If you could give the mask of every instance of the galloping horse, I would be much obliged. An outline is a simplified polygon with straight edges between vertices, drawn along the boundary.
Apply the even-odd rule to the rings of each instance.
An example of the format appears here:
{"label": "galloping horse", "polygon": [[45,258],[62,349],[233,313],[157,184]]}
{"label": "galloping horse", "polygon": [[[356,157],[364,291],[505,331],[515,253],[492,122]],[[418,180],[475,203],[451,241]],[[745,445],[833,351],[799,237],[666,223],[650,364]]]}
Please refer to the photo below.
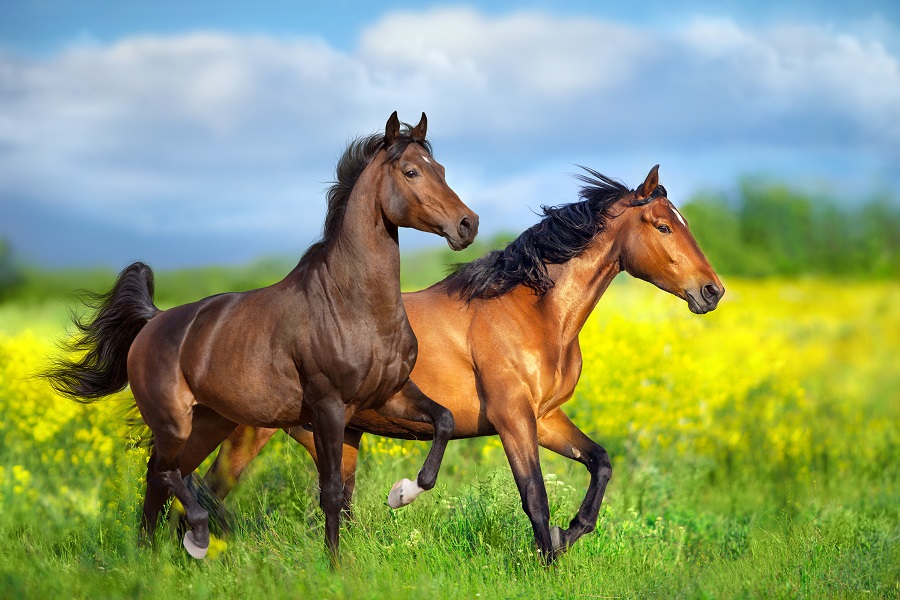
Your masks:
{"label": "galloping horse", "polygon": [[[601,503],[612,469],[607,452],[572,423],[559,407],[571,398],[583,368],[578,333],[614,277],[623,270],[686,301],[691,312],[702,314],[715,309],[725,290],[688,229],[687,223],[658,183],[658,164],[635,191],[587,168],[578,202],[544,209],[544,218],[506,247],[458,268],[455,273],[426,290],[403,294],[404,305],[419,342],[420,355],[411,376],[424,392],[452,411],[455,419],[454,439],[499,434],[540,551],[549,561],[595,527]],[[578,512],[566,530],[550,526],[548,499],[540,468],[538,445],[586,465],[591,482]],[[427,439],[432,433],[427,426],[370,409],[356,414],[346,430],[343,463],[347,506],[352,495],[358,447],[363,432],[403,439]],[[224,446],[205,479],[216,495],[223,499],[244,469],[276,430],[239,428]],[[394,488],[388,502],[395,508],[412,501],[420,489],[406,480]],[[297,426],[287,431],[308,449],[320,466],[312,432]],[[402,391],[388,403],[406,401]]]}
{"label": "galloping horse", "polygon": [[[384,135],[377,134],[351,142],[337,166],[337,181],[329,191],[323,238],[309,249],[285,279],[269,287],[242,293],[222,294],[162,312],[153,305],[153,272],[141,262],[124,269],[110,293],[94,296],[96,314],[90,322],[75,321],[82,335],[69,343],[71,349],[85,353],[79,359],[62,358],[45,374],[56,390],[74,399],[97,400],[130,385],[138,408],[153,437],[142,523],[142,531],[152,535],[165,502],[173,492],[184,507],[189,525],[183,543],[193,557],[203,558],[209,545],[208,516],[183,479],[240,424],[270,428],[309,424],[318,432],[314,442],[321,482],[320,503],[326,518],[326,544],[334,557],[337,552],[343,487],[340,470],[344,430],[350,418],[359,411],[378,409],[397,417],[428,422],[435,440],[422,471],[422,486],[433,485],[453,423],[452,415],[424,395],[408,377],[417,358],[417,344],[400,297],[398,227],[411,227],[443,236],[456,251],[469,245],[477,234],[478,218],[446,184],[443,167],[433,159],[427,138],[425,114],[415,128],[402,127],[395,111],[387,122]],[[400,392],[405,401],[400,409],[384,402]]]}

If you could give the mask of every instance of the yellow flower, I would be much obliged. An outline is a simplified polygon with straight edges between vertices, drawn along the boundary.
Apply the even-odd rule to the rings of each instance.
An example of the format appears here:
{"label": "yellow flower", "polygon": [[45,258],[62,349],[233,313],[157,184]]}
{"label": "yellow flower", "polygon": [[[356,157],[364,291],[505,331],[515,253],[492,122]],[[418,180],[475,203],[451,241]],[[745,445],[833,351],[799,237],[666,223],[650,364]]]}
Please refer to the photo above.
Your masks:
{"label": "yellow flower", "polygon": [[207,559],[216,559],[226,551],[228,546],[225,540],[217,537],[210,533],[210,542],[207,555]]}

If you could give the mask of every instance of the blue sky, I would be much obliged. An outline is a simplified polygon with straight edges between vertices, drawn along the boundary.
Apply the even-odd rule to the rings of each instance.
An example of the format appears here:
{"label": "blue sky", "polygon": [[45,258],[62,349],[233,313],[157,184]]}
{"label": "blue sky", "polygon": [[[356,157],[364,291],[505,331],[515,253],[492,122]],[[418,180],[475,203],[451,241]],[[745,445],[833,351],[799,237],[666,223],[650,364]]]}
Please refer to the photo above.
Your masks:
{"label": "blue sky", "polygon": [[[483,234],[522,229],[534,222],[538,205],[575,201],[574,164],[584,164],[636,186],[653,164],[661,163],[661,177],[676,204],[701,190],[730,189],[741,175],[760,175],[857,199],[878,191],[897,197],[900,175],[900,21],[896,2],[688,2],[537,2],[403,3],[184,2],[0,1],[0,236],[10,240],[20,259],[55,266],[100,264],[119,267],[139,257],[161,267],[246,261],[265,254],[297,255],[319,235],[324,210],[323,192],[347,140],[379,129],[393,110],[412,123],[425,110],[436,157],[446,166],[449,183],[481,217]],[[404,248],[443,243],[422,233],[402,236]]]}

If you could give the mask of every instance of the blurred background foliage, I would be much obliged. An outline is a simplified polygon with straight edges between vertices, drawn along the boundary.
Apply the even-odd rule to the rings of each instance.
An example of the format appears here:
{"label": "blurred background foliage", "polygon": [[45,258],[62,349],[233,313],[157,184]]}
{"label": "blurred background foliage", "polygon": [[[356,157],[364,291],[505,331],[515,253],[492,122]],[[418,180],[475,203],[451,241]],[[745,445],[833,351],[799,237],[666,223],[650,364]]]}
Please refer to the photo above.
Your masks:
{"label": "blurred background foliage", "polygon": [[[900,207],[886,194],[865,199],[840,199],[825,193],[817,194],[756,178],[744,178],[732,193],[708,192],[698,194],[680,207],[701,247],[721,275],[753,278],[772,277],[824,276],[855,279],[891,279],[900,276]],[[269,257],[239,266],[211,266],[158,272],[156,300],[161,307],[176,305],[227,290],[241,291],[267,285],[281,279],[293,266],[298,257]],[[17,258],[7,242],[0,240],[0,302],[12,300],[38,302],[70,295],[74,289],[105,289],[109,285],[111,270],[102,268],[54,270],[30,265]],[[481,239],[460,254],[441,246],[405,253],[400,282],[406,290],[422,289],[444,277],[454,263],[466,262],[512,240],[519,232],[508,233]],[[122,267],[133,257],[123,257]]]}
{"label": "blurred background foliage", "polygon": [[900,206],[892,204],[887,194],[860,202],[837,199],[827,195],[802,192],[781,184],[746,178],[739,184],[737,193],[731,197],[721,193],[701,194],[691,200],[683,210],[699,243],[718,271],[724,274],[748,277],[819,275],[859,278],[892,278],[900,275]]}

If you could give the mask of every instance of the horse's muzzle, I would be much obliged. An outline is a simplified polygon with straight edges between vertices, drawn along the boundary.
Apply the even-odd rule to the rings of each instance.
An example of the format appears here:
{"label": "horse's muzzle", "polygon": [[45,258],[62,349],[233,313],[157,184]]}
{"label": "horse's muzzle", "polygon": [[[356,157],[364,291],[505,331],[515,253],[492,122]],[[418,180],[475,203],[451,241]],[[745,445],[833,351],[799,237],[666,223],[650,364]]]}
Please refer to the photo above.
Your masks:
{"label": "horse's muzzle", "polygon": [[463,217],[456,226],[456,231],[452,232],[445,229],[441,234],[446,238],[451,249],[458,251],[468,247],[474,240],[478,233],[479,219],[478,214],[472,213]]}
{"label": "horse's muzzle", "polygon": [[699,287],[698,289],[686,291],[685,293],[689,308],[694,314],[705,314],[713,310],[717,307],[719,300],[724,296],[724,288],[719,284],[715,282],[711,282]]}

